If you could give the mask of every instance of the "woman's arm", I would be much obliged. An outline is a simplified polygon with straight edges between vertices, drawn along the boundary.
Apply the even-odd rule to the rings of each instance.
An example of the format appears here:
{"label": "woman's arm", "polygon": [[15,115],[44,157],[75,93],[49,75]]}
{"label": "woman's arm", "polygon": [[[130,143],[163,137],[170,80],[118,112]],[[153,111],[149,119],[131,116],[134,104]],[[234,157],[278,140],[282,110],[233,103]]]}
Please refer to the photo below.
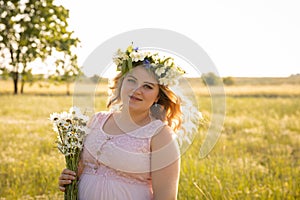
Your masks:
{"label": "woman's arm", "polygon": [[151,148],[152,152],[151,157],[152,184],[153,190],[154,200],[177,200],[177,195],[179,178],[180,166],[180,154],[178,146],[176,140],[173,139],[173,131],[166,125],[159,133],[152,138],[151,144]]}

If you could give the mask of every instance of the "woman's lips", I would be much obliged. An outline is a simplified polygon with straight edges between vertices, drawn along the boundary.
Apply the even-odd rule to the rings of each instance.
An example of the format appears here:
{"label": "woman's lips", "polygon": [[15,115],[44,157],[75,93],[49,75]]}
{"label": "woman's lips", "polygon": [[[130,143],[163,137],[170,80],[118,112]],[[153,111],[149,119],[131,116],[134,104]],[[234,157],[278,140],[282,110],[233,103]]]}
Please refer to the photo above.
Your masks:
{"label": "woman's lips", "polygon": [[137,101],[141,101],[143,100],[139,98],[134,96],[129,96],[130,98],[130,100]]}

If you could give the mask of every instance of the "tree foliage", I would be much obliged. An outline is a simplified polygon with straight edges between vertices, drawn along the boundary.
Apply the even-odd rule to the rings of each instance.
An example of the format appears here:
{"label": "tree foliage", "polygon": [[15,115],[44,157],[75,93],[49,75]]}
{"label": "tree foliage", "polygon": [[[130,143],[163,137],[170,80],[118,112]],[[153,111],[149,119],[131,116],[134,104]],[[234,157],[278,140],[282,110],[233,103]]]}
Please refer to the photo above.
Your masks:
{"label": "tree foliage", "polygon": [[63,82],[66,83],[66,94],[69,95],[70,95],[70,84],[76,80],[76,78],[82,75],[82,73],[77,63],[77,56],[75,55],[68,55],[64,54],[59,58],[57,59],[55,63],[56,67],[56,70],[54,74],[53,74],[49,77],[50,81],[57,83],[55,84]]}
{"label": "tree foliage", "polygon": [[223,78],[223,83],[226,85],[234,85],[235,83],[235,82],[234,78],[229,76],[230,77],[227,77]]}
{"label": "tree foliage", "polygon": [[2,68],[8,70],[14,82],[14,93],[18,94],[18,85],[20,74],[22,80],[23,86],[26,80],[25,78],[30,76],[31,70],[28,69],[28,64],[39,58],[43,60],[55,52],[55,51],[62,52],[66,55],[73,57],[71,50],[72,47],[76,47],[79,41],[78,38],[72,37],[72,32],[67,29],[68,25],[67,20],[69,16],[69,11],[62,6],[54,4],[53,0],[27,0],[22,1],[16,0],[0,0],[0,51],[9,61],[8,65],[2,66]]}
{"label": "tree foliage", "polygon": [[218,76],[213,73],[214,72],[211,72],[203,74],[202,75],[201,77],[205,85],[217,85],[221,83],[222,81],[222,79]]}

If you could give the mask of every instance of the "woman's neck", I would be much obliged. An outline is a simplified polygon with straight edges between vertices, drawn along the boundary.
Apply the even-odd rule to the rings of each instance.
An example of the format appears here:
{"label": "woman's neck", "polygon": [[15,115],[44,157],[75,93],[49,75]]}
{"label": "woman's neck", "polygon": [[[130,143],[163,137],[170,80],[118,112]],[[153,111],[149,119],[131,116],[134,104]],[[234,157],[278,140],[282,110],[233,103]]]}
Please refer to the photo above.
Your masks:
{"label": "woman's neck", "polygon": [[147,124],[151,122],[151,118],[149,114],[149,111],[141,112],[136,112],[130,111],[126,109],[122,109],[120,113],[119,114],[119,119],[125,122],[139,126],[142,126]]}

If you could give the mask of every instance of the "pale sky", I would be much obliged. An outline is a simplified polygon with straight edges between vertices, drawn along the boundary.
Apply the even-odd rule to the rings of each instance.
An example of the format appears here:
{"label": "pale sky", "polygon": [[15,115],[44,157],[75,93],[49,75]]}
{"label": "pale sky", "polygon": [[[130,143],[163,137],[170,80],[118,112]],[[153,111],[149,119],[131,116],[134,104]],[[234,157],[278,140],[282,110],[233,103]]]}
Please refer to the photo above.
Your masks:
{"label": "pale sky", "polygon": [[172,0],[153,0],[149,1],[131,0],[109,0],[105,1],[89,0],[79,1],[57,0],[70,10],[69,27],[75,31],[75,35],[81,40],[81,47],[78,51],[79,64],[83,64],[88,55],[103,42],[121,33],[142,28],[160,28],[175,31],[186,36],[200,45],[213,61],[221,76],[254,77],[283,77],[300,72],[300,1],[296,0],[253,0],[249,1],[237,0],[196,0],[192,1]]}

